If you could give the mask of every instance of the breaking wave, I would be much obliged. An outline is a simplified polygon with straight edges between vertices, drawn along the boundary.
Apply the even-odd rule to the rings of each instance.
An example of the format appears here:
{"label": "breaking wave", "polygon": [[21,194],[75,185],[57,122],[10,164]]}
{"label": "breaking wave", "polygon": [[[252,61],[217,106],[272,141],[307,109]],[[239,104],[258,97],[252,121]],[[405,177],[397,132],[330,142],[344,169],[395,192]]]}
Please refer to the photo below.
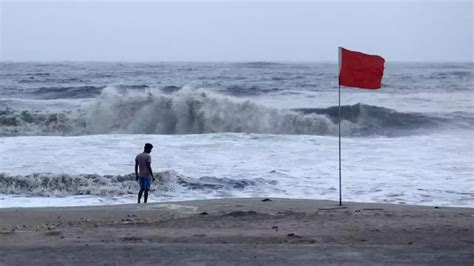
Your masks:
{"label": "breaking wave", "polygon": [[[291,110],[270,108],[248,100],[243,100],[203,90],[182,89],[166,92],[151,89],[139,90],[126,90],[109,87],[103,89],[93,104],[84,110],[48,111],[19,110],[6,108],[0,111],[0,135],[71,135],[104,134],[194,134],[226,132],[273,134],[292,134],[333,135],[337,134],[338,107],[302,109]],[[385,135],[392,136],[419,129],[428,129],[445,125],[453,125],[473,128],[474,120],[471,116],[459,112],[446,116],[432,116],[416,113],[403,113],[390,109],[369,105],[358,104],[349,106],[342,106],[342,126],[344,135]]]}
{"label": "breaking wave", "polygon": [[[455,126],[461,128],[474,128],[474,117],[467,113],[463,112],[457,112],[441,115],[430,115],[418,113],[406,113],[398,112],[392,109],[364,104],[358,104],[347,106],[341,106],[341,120],[350,122],[353,125],[352,132],[362,135],[369,135],[373,132],[382,135],[395,135],[406,131],[422,129],[427,130],[434,128],[446,126]],[[304,114],[316,114],[325,115],[329,117],[333,123],[337,123],[339,118],[338,106],[326,108],[308,108],[294,109]]]}
{"label": "breaking wave", "polygon": [[[74,175],[42,173],[37,173],[26,175],[7,175],[0,172],[0,194],[9,194],[50,197],[77,195],[112,196],[120,196],[130,194],[135,194],[139,188],[138,184],[135,180],[134,174],[122,175],[108,175],[88,174]],[[181,189],[194,190],[205,192],[234,191],[243,190],[249,187],[265,185],[275,185],[277,182],[273,180],[257,179],[253,180],[221,178],[207,176],[198,178],[194,178],[181,175],[173,171],[162,171],[164,172],[155,173],[158,183],[156,190],[161,192],[166,191],[172,191]]]}
{"label": "breaking wave", "polygon": [[87,130],[92,133],[123,133],[194,134],[224,132],[242,132],[280,134],[332,134],[334,130],[332,122],[325,116],[315,114],[303,115],[294,111],[271,108],[260,105],[248,100],[242,101],[235,98],[226,97],[204,90],[182,89],[169,95],[165,95],[159,91],[117,93],[115,89],[104,89],[96,104],[88,111]]}
{"label": "breaking wave", "polygon": [[30,135],[69,135],[81,131],[81,128],[85,128],[84,111],[65,111],[61,112],[49,111],[16,110],[11,108],[0,110],[0,135],[7,136]]}

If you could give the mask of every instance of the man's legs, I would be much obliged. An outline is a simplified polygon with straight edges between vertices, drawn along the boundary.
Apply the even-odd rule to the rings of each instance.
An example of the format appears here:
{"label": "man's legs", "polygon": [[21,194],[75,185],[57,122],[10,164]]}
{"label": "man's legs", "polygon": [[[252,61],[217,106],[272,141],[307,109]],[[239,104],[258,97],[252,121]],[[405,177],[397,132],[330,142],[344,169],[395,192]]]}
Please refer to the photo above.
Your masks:
{"label": "man's legs", "polygon": [[[141,188],[139,191],[138,196],[138,203],[140,203],[141,199],[144,189]],[[147,192],[145,192],[145,204],[147,200]]]}
{"label": "man's legs", "polygon": [[148,195],[148,191],[150,190],[146,189],[145,190],[144,199],[144,203],[147,203]]}

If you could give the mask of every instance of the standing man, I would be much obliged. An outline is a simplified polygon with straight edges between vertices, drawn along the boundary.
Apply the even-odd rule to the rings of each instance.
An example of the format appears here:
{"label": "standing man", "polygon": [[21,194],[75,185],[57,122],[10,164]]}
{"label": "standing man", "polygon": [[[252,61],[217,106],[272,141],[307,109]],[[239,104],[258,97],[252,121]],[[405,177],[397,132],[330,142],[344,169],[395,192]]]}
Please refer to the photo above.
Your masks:
{"label": "standing man", "polygon": [[144,203],[147,203],[148,195],[148,191],[149,191],[152,180],[155,181],[155,180],[151,166],[151,158],[150,154],[152,150],[153,145],[147,142],[144,147],[144,151],[136,156],[135,161],[135,169],[136,179],[140,185],[140,189],[138,195],[138,203],[140,203],[143,192],[145,192],[144,199]]}

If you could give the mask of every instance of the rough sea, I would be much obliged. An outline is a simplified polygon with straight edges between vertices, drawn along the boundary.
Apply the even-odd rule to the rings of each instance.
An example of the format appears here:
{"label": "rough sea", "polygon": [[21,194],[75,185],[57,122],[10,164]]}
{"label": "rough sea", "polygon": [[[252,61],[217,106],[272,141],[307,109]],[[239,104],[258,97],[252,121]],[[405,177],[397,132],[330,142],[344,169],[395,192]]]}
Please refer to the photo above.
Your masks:
{"label": "rough sea", "polygon": [[[130,203],[135,202],[138,185],[134,179],[134,159],[147,141],[153,144],[152,166],[159,180],[152,185],[151,202],[232,197],[281,197],[338,200],[338,101],[337,64],[333,63],[93,63],[75,62],[53,63],[23,63],[1,62],[0,67],[0,207],[67,206]],[[474,63],[391,63],[386,65],[382,88],[376,91],[341,87],[342,123],[342,189],[343,201],[474,207]]]}

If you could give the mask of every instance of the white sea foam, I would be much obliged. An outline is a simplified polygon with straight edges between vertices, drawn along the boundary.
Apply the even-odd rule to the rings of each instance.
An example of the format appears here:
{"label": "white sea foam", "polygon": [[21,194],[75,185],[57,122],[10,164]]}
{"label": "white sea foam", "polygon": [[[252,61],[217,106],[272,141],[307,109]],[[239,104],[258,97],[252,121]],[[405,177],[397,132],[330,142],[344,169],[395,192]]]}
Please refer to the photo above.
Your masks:
{"label": "white sea foam", "polygon": [[[154,201],[257,196],[290,197],[338,200],[337,138],[333,137],[299,135],[301,136],[221,133],[217,134],[185,135],[103,135],[68,137],[15,137],[1,138],[0,168],[4,173],[4,180],[11,178],[32,179],[32,173],[38,173],[49,180],[54,179],[62,186],[71,185],[72,179],[95,174],[101,176],[98,180],[106,175],[114,176],[131,174],[133,170],[133,159],[146,141],[156,146],[152,154],[154,171],[169,174],[154,190],[151,197]],[[474,169],[472,133],[466,132],[455,135],[433,135],[398,138],[343,138],[343,196],[345,200],[360,201],[474,207],[473,180],[472,174]],[[90,204],[135,202],[136,184],[111,181],[103,181],[84,185],[90,191],[100,191],[90,193],[89,197],[81,197],[81,203]],[[63,200],[44,200],[41,204],[68,205],[67,201],[72,200],[70,205],[77,205],[73,191],[61,194],[50,188],[42,196],[67,196]],[[0,202],[0,206],[29,206],[33,204],[6,194]],[[69,175],[69,181],[61,183],[64,175]]]}

